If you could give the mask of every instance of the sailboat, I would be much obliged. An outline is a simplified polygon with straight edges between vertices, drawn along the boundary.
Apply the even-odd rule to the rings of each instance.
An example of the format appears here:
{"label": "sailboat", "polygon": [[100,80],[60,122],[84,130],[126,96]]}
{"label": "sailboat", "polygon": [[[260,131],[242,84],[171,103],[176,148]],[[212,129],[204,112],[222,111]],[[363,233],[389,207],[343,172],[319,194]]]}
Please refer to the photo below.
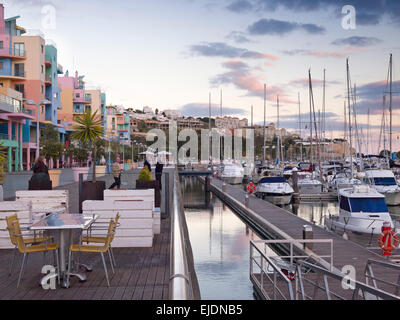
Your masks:
{"label": "sailboat", "polygon": [[[351,94],[350,83],[350,73],[349,64],[347,58],[346,63],[347,80],[348,104],[348,120],[349,138],[350,142],[349,151],[350,154],[348,159],[344,159],[350,164],[350,170],[348,171],[344,170],[341,172],[336,173],[330,181],[328,181],[328,185],[329,189],[334,190],[338,190],[351,187],[355,185],[361,185],[361,181],[354,178],[354,168],[355,164],[354,162],[352,148],[353,150],[352,137],[352,130],[351,111],[351,107],[350,98]],[[353,107],[353,113],[355,111]],[[346,111],[345,114],[346,117]]]}
{"label": "sailboat", "polygon": [[[325,226],[332,230],[338,230],[344,231],[348,230],[359,233],[376,234],[380,234],[383,223],[388,222],[394,227],[385,202],[385,196],[378,192],[374,189],[367,185],[354,185],[350,188],[338,189],[338,198],[340,210],[338,215],[330,215],[325,218]],[[347,72],[347,88],[348,96],[349,118],[350,155],[351,161],[351,171],[349,179],[353,179],[352,143],[351,133],[350,90],[349,65],[348,58],[346,62]]]}

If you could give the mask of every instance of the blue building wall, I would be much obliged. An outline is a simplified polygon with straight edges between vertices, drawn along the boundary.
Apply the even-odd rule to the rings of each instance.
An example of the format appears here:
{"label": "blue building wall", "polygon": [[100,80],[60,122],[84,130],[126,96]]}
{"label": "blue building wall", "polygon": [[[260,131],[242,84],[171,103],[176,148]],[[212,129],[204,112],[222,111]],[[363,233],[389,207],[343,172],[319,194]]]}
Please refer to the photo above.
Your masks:
{"label": "blue building wall", "polygon": [[1,62],[3,63],[3,67],[4,68],[0,69],[0,75],[11,75],[12,70],[12,66],[11,59],[5,58],[1,58],[0,61]]}

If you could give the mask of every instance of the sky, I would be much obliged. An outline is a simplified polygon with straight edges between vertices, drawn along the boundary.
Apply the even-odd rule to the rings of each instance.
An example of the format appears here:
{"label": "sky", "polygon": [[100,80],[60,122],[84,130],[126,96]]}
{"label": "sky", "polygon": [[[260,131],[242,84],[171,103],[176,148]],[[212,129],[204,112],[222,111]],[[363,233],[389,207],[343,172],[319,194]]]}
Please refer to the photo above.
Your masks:
{"label": "sky", "polygon": [[[389,56],[393,55],[393,151],[400,151],[400,94],[400,0],[217,0],[168,0],[126,1],[84,0],[80,1],[4,0],[5,17],[21,15],[18,24],[28,30],[40,30],[57,44],[59,64],[71,72],[78,70],[90,86],[100,86],[107,94],[107,103],[136,108],[147,106],[160,109],[178,109],[188,116],[208,116],[208,99],[211,92],[213,115],[219,115],[222,90],[222,113],[226,115],[250,118],[250,109],[254,105],[254,122],[262,125],[264,108],[264,82],[267,86],[267,122],[277,122],[277,96],[279,95],[280,127],[297,131],[299,127],[298,93],[300,97],[301,128],[304,136],[308,134],[310,105],[309,101],[308,72],[311,71],[316,119],[323,104],[323,74],[326,69],[326,137],[343,137],[344,119],[344,104],[347,96],[346,59],[349,58],[351,86],[356,85],[356,114],[364,151],[366,152],[368,109],[370,113],[369,153],[377,153],[382,119],[383,94],[388,91],[387,83]],[[343,26],[343,18],[347,23],[348,11],[342,11],[344,5],[352,5],[355,10],[354,30]]]}

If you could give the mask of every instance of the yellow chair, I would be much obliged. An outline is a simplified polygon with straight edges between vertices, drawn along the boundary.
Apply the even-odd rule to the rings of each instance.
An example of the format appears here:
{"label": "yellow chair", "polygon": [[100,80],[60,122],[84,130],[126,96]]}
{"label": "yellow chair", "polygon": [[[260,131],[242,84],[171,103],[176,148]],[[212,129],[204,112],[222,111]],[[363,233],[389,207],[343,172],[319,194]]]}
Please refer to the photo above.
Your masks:
{"label": "yellow chair", "polygon": [[[106,240],[103,245],[91,245],[79,243],[79,244],[70,244],[69,255],[68,269],[67,278],[67,283],[69,283],[69,279],[71,270],[72,252],[83,253],[100,253],[102,259],[106,277],[108,286],[110,286],[109,281],[107,269],[105,261],[104,254],[109,250],[111,242],[113,238],[115,227],[115,222],[112,218],[109,223],[108,232],[106,236],[105,235]],[[112,261],[111,264],[112,267]]]}
{"label": "yellow chair", "polygon": [[[19,222],[18,218],[16,214],[6,217],[7,227],[8,231],[9,229],[9,234],[11,243],[15,246],[14,248],[13,257],[10,268],[9,276],[11,276],[16,254],[17,248],[17,241],[16,237],[12,235],[11,229],[13,222],[17,221]],[[24,244],[27,245],[38,244],[51,241],[53,240],[53,237],[40,235],[36,236],[36,232],[34,236],[35,237],[24,237],[23,240]],[[21,233],[21,225],[18,233]]]}
{"label": "yellow chair", "polygon": [[49,243],[45,242],[40,244],[35,244],[35,243],[30,246],[26,245],[24,240],[29,240],[32,238],[24,238],[21,232],[19,221],[11,216],[10,220],[7,217],[7,223],[10,234],[11,237],[15,240],[18,251],[23,254],[23,258],[17,284],[17,288],[18,288],[22,277],[25,265],[27,262],[27,258],[30,253],[36,253],[52,251],[54,255],[54,259],[56,260],[58,274],[58,278],[60,279],[59,270],[58,252],[59,244],[57,243]]}
{"label": "yellow chair", "polygon": [[[113,273],[114,273],[114,267],[116,267],[116,264],[114,255],[111,244],[114,238],[116,231],[117,226],[118,228],[118,223],[120,216],[121,216],[119,212],[118,212],[114,220],[114,228],[112,232],[112,236],[109,249],[108,252],[111,263],[111,265]],[[81,238],[82,243],[86,242],[87,244],[92,243],[104,243],[108,240],[106,236],[99,236],[85,235],[87,236],[82,236],[82,240]],[[101,228],[97,228],[95,227],[92,229],[97,230],[102,230]]]}

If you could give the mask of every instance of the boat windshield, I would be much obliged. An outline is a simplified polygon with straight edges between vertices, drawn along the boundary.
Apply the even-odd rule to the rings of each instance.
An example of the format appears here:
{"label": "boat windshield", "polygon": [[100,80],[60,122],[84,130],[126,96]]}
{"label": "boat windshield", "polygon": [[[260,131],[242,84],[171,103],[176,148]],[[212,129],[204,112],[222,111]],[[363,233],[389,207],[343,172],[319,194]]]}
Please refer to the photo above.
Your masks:
{"label": "boat windshield", "polygon": [[352,213],[353,212],[358,212],[379,213],[388,212],[387,206],[384,198],[350,198],[350,204]]}
{"label": "boat windshield", "polygon": [[374,180],[374,184],[378,186],[386,186],[397,185],[395,178],[391,177],[375,177]]}
{"label": "boat windshield", "polygon": [[286,181],[287,180],[283,177],[264,177],[257,183],[285,183]]}

